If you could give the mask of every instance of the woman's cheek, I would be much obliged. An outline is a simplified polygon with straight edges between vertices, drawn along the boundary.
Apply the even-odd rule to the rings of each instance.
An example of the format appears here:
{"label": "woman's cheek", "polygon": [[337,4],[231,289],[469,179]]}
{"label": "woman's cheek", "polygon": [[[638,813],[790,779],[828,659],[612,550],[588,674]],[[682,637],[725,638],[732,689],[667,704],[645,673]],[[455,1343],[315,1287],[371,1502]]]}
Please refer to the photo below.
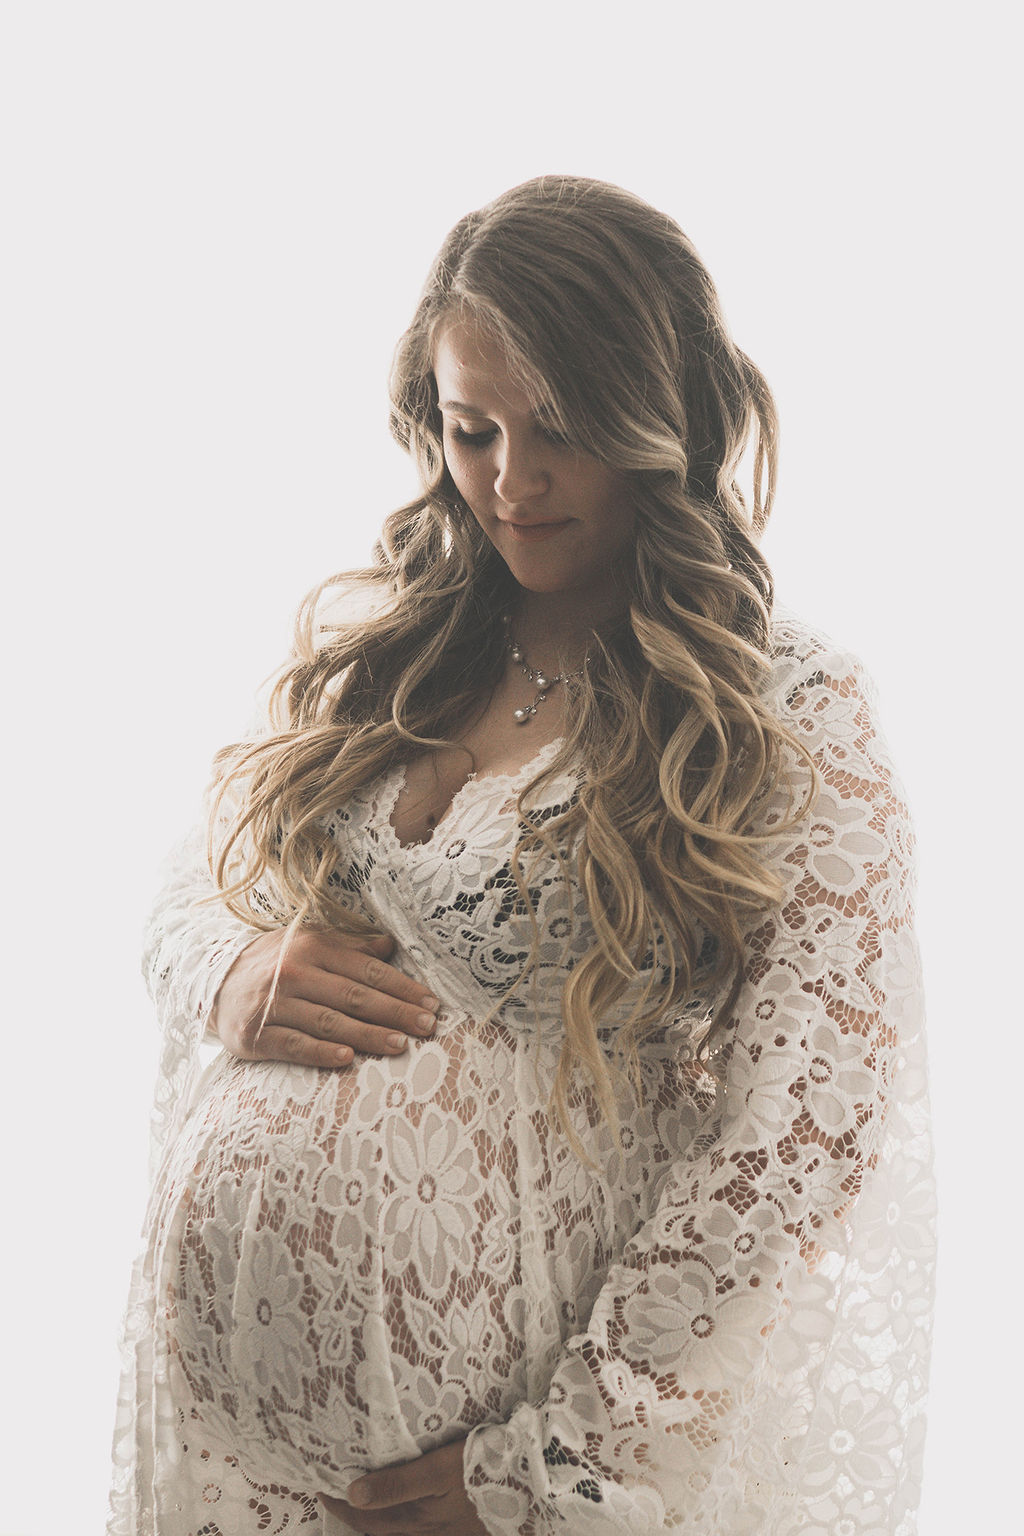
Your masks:
{"label": "woman's cheek", "polygon": [[449,473],[460,496],[477,518],[481,521],[485,505],[486,475],[466,464],[460,457],[448,459]]}

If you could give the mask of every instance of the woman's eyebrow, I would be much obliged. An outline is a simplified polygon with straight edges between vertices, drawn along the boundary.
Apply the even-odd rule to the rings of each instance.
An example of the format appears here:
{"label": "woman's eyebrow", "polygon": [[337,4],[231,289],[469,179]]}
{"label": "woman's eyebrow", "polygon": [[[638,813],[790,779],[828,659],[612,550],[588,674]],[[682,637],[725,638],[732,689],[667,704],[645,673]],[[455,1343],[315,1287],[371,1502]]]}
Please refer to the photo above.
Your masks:
{"label": "woman's eyebrow", "polygon": [[[449,400],[439,402],[438,408],[442,411],[477,417],[483,419],[489,419],[489,413],[484,411],[480,408],[462,401]],[[543,426],[552,420],[546,412],[540,410],[533,413],[534,419]]]}
{"label": "woman's eyebrow", "polygon": [[479,408],[460,401],[449,400],[449,401],[440,402],[439,407],[440,409],[459,413],[467,415],[479,416],[483,417],[486,413],[480,410]]}

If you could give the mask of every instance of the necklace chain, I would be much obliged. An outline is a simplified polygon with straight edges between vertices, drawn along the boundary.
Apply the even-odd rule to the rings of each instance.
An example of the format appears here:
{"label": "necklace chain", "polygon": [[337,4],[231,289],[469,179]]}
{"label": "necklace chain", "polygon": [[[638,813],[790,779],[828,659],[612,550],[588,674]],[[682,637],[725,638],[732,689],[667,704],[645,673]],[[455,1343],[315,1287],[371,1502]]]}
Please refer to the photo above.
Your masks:
{"label": "necklace chain", "polygon": [[582,676],[586,669],[587,662],[589,658],[585,657],[583,666],[578,671],[570,673],[559,673],[549,677],[543,669],[535,669],[530,666],[524,653],[511,634],[509,617],[505,616],[506,639],[510,656],[534,688],[538,690],[532,703],[522,708],[516,708],[513,712],[517,724],[525,724],[537,714],[538,706],[545,701],[551,689],[559,683]]}

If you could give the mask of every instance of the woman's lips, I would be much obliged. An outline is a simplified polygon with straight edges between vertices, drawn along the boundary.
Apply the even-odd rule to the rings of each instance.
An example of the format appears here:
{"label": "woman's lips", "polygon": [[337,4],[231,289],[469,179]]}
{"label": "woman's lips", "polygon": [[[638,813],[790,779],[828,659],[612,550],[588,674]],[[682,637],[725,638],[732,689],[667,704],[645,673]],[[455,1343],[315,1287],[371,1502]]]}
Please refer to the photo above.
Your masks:
{"label": "woman's lips", "polygon": [[515,539],[526,542],[536,542],[552,537],[567,526],[573,519],[537,523],[517,523],[499,517],[498,522]]}

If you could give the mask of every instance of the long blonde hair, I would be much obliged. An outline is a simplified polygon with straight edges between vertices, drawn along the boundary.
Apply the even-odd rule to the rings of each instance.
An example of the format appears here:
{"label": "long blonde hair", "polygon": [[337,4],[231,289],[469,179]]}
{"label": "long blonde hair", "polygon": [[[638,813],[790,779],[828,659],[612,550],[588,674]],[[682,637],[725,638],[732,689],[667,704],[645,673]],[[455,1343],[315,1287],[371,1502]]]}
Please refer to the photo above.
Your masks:
{"label": "long blonde hair", "polygon": [[[578,1065],[588,1069],[601,1112],[619,1137],[614,1087],[597,1028],[623,998],[635,998],[615,1043],[637,1088],[639,1045],[701,990],[725,996],[699,1046],[707,1061],[741,981],[745,923],[780,899],[780,884],[759,860],[758,805],[786,780],[787,754],[807,755],[762,697],[770,666],[771,575],[755,541],[772,507],[777,461],[777,417],[767,382],[728,334],[713,283],[688,239],[672,220],[618,187],[587,179],[547,176],[515,188],[458,222],[436,259],[414,317],[396,352],[391,384],[393,436],[416,460],[423,494],[387,517],[372,569],[327,580],[307,600],[299,616],[295,652],[273,692],[274,734],[219,754],[219,808],[230,807],[228,830],[214,850],[214,868],[225,902],[257,926],[325,925],[358,935],[372,928],[330,882],[339,853],[324,824],[354,790],[399,762],[454,741],[500,677],[507,657],[501,619],[514,599],[513,578],[457,492],[445,463],[433,363],[437,331],[455,315],[477,319],[497,339],[534,403],[578,449],[627,474],[634,493],[636,537],[625,616],[594,634],[587,670],[567,686],[567,734],[555,759],[522,793],[513,871],[525,909],[532,913],[529,878],[536,859],[556,857],[585,896],[594,942],[563,979],[564,1041],[549,1106],[579,1156],[586,1156],[570,1122],[567,1088]],[[543,823],[522,808],[536,787],[571,764],[581,769],[580,791],[564,813]],[[323,625],[321,601],[354,575],[379,598],[370,616]],[[736,478],[746,448],[753,451],[753,491],[749,509]]]}

